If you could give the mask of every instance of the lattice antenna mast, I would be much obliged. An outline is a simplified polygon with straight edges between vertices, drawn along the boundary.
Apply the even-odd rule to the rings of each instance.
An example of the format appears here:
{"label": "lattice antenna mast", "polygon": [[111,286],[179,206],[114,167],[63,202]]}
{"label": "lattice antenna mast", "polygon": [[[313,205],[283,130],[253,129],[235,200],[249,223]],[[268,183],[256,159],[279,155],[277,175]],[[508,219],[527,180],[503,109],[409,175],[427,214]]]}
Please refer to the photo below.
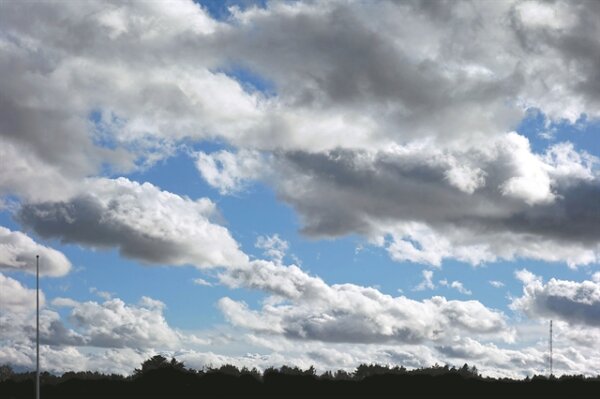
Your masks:
{"label": "lattice antenna mast", "polygon": [[549,327],[549,367],[550,377],[552,377],[553,373],[553,324],[552,320],[550,320]]}

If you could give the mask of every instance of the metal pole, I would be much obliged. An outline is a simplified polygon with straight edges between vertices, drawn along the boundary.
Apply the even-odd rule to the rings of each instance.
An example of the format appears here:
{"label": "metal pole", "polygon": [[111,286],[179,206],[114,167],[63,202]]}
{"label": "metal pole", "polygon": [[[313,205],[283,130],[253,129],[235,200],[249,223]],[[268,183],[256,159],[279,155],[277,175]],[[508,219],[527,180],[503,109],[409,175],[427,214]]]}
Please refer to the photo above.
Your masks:
{"label": "metal pole", "polygon": [[550,377],[552,377],[553,373],[553,339],[552,320],[550,320],[549,339],[549,345],[550,365]]}
{"label": "metal pole", "polygon": [[39,345],[39,255],[36,255],[36,399],[40,399],[40,368]]}

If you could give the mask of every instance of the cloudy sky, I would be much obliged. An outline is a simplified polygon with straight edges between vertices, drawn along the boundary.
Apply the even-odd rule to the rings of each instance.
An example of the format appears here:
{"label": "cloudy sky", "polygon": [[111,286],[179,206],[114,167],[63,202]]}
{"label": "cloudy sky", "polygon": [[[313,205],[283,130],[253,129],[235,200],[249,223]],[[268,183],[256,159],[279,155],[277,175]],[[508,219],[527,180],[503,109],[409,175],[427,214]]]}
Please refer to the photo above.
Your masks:
{"label": "cloudy sky", "polygon": [[22,370],[34,366],[35,254],[41,255],[41,366],[49,371],[88,370],[127,373],[156,352],[177,358],[193,368],[226,364],[261,368],[285,364],[350,370],[361,363],[419,366],[474,364],[487,375],[520,377],[548,371],[548,321],[555,320],[555,373],[600,374],[600,65],[600,3],[593,1],[242,1],[26,2],[0,1],[0,360]]}

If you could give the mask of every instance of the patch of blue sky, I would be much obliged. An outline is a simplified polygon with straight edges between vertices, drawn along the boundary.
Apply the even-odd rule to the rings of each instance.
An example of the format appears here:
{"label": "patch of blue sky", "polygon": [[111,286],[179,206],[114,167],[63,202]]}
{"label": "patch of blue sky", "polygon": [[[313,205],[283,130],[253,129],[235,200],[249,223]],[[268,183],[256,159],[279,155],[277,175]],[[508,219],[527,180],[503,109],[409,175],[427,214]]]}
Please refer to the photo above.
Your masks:
{"label": "patch of blue sky", "polygon": [[[73,245],[54,245],[55,248],[64,252],[74,265],[74,270],[69,274],[61,278],[45,278],[42,282],[42,288],[50,300],[57,297],[67,297],[79,301],[92,301],[103,303],[106,299],[98,295],[98,291],[106,292],[128,304],[137,304],[144,295],[164,302],[167,307],[164,313],[167,322],[174,327],[185,329],[203,329],[215,324],[223,324],[225,320],[215,305],[220,298],[227,296],[237,299],[243,299],[251,305],[257,305],[265,294],[240,290],[232,290],[223,286],[201,286],[194,283],[194,279],[201,278],[210,281],[215,280],[192,266],[145,265],[137,261],[123,258],[116,249],[102,250],[92,250]],[[34,280],[31,276],[19,276],[19,280],[33,288]],[[68,308],[61,311],[68,314]]]}
{"label": "patch of blue sky", "polygon": [[528,111],[526,116],[521,122],[517,128],[518,132],[528,137],[533,151],[537,153],[542,153],[550,146],[559,142],[572,142],[578,151],[584,150],[593,155],[600,156],[600,120],[590,119],[584,114],[574,123],[564,120],[557,122],[550,122],[544,113],[537,109],[533,108]]}
{"label": "patch of blue sky", "polygon": [[13,219],[13,210],[16,210],[18,206],[17,198],[11,197],[6,196],[4,197],[0,197],[3,203],[6,206],[2,209],[0,209],[0,225],[13,231],[21,231],[21,226]]}
{"label": "patch of blue sky", "polygon": [[171,192],[179,195],[183,195],[193,199],[212,196],[213,191],[201,178],[194,164],[194,160],[190,156],[186,147],[180,147],[172,156],[157,162],[147,169],[143,169],[127,175],[127,178],[141,183],[148,182],[158,187],[162,190]]}
{"label": "patch of blue sky", "polygon": [[257,93],[257,92],[266,97],[272,97],[276,95],[276,88],[275,83],[248,66],[245,66],[241,64],[231,64],[212,71],[214,73],[222,73],[235,80],[239,83],[246,92],[251,93]]}
{"label": "patch of blue sky", "polygon": [[266,8],[267,0],[194,0],[194,2],[198,4],[209,13],[211,17],[217,20],[224,21],[230,18],[231,14],[230,9],[233,7],[237,7],[242,10],[252,7]]}
{"label": "patch of blue sky", "polygon": [[90,125],[89,129],[92,134],[92,139],[95,145],[99,147],[113,149],[118,148],[118,143],[113,133],[113,128],[122,125],[124,122],[113,113],[99,109],[94,109],[88,113],[88,121]]}

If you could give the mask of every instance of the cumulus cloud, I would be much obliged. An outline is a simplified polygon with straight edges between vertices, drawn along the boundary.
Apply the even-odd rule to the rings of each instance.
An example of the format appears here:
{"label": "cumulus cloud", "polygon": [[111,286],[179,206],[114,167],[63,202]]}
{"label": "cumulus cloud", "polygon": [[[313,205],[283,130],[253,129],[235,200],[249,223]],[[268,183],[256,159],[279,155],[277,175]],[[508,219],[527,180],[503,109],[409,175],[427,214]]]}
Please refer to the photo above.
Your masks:
{"label": "cumulus cloud", "polygon": [[56,250],[37,243],[25,234],[17,231],[12,231],[4,227],[0,226],[0,270],[5,271],[24,271],[30,273],[36,273],[36,255],[40,255],[40,274],[48,276],[61,276],[67,274],[71,268],[71,264],[64,254]]}
{"label": "cumulus cloud", "polygon": [[95,179],[87,181],[85,188],[68,200],[56,202],[28,203],[23,205],[18,213],[18,220],[41,236],[59,238],[62,242],[83,244],[99,248],[117,247],[123,255],[151,264],[192,265],[199,267],[226,266],[245,263],[247,258],[226,228],[213,222],[216,212],[215,204],[206,198],[195,200],[164,191],[149,183],[140,184],[124,178],[114,179]]}
{"label": "cumulus cloud", "polygon": [[502,282],[497,280],[491,280],[490,279],[489,284],[495,288],[501,288],[505,286],[506,285]]}
{"label": "cumulus cloud", "polygon": [[413,290],[416,291],[422,291],[427,289],[431,290],[435,288],[435,285],[432,280],[433,278],[433,271],[427,270],[423,270],[422,273],[423,277],[423,281],[416,286],[415,286]]}
{"label": "cumulus cloud", "polygon": [[[210,18],[201,7],[190,1],[182,0],[166,4],[127,4],[113,5],[90,1],[80,3],[77,7],[59,2],[40,4],[7,4],[0,18],[3,34],[0,43],[5,55],[0,61],[0,69],[4,77],[2,85],[0,136],[3,172],[0,178],[0,193],[16,194],[26,199],[42,200],[59,199],[75,189],[81,179],[107,170],[126,172],[170,155],[173,143],[184,137],[211,138],[225,132],[232,134],[260,115],[257,96],[246,93],[241,85],[221,72],[213,71],[220,63],[214,63],[215,51],[203,51],[196,46],[192,51],[190,43],[203,44],[219,24]],[[62,16],[64,24],[59,30],[53,24],[57,14]],[[31,19],[37,21],[34,28],[30,23]]]}
{"label": "cumulus cloud", "polygon": [[593,327],[600,327],[600,284],[593,281],[587,281],[577,282],[553,278],[544,284],[541,278],[525,270],[521,270],[517,275],[524,284],[523,289],[523,295],[512,302],[511,307],[516,310],[520,310],[530,317],[535,318],[554,318],[568,322],[572,324]]}
{"label": "cumulus cloud", "polygon": [[[83,348],[68,346],[53,346],[42,344],[40,348],[40,365],[43,370],[59,374],[71,371],[88,371],[93,370],[108,374],[117,373],[124,375],[129,375],[144,361],[157,353],[152,350],[138,350],[126,348],[99,350],[90,351]],[[18,343],[11,346],[0,346],[0,361],[20,368],[35,369],[35,344]]]}
{"label": "cumulus cloud", "polygon": [[441,340],[460,332],[478,335],[488,335],[512,339],[503,314],[486,307],[478,301],[449,301],[442,297],[435,297],[421,301],[412,300],[403,296],[395,297],[384,294],[373,288],[349,284],[329,285],[319,278],[307,274],[295,266],[285,266],[263,261],[254,261],[251,268],[228,270],[220,277],[226,285],[258,288],[274,295],[258,310],[250,309],[245,303],[225,297],[219,301],[219,308],[232,324],[260,332],[284,336],[291,339],[334,342],[375,343],[395,342],[416,344],[424,342]]}
{"label": "cumulus cloud", "polygon": [[[272,295],[259,310],[227,298],[219,304],[233,324],[298,343],[343,341],[387,343],[435,342],[437,352],[411,344],[412,350],[389,348],[375,352],[313,350],[314,357],[298,356],[299,362],[330,358],[351,365],[352,359],[401,360],[414,363],[438,361],[440,352],[457,359],[489,353],[500,365],[535,369],[533,358],[541,353],[498,353],[492,345],[467,341],[445,341],[441,338],[464,333],[492,336],[507,327],[503,315],[476,301],[449,301],[440,297],[417,301],[350,284],[330,285],[295,266],[282,266],[282,246],[269,245],[274,261],[250,261],[226,229],[217,223],[213,201],[194,200],[125,179],[100,179],[95,176],[127,173],[172,155],[179,144],[214,140],[233,149],[195,155],[196,165],[204,179],[223,194],[240,193],[252,179],[262,179],[299,212],[305,234],[320,238],[357,233],[384,247],[393,259],[439,266],[448,258],[475,264],[523,258],[565,262],[572,266],[598,262],[600,250],[598,159],[568,143],[559,143],[538,152],[523,135],[512,132],[529,109],[538,108],[550,131],[556,123],[583,123],[600,117],[599,8],[595,2],[437,2],[349,1],[271,2],[262,8],[235,9],[227,22],[214,21],[197,3],[182,1],[112,4],[97,2],[4,2],[0,19],[0,194],[23,202],[18,221],[42,236],[99,248],[118,248],[122,254],[146,263],[226,267],[219,278],[228,286],[264,290]],[[528,273],[520,273],[527,290],[515,304],[534,315],[560,315],[572,323],[594,326],[594,287],[588,282],[544,282]],[[114,318],[119,329],[147,344],[172,337],[166,329],[163,338],[140,336],[137,325],[125,323],[127,317],[140,317],[142,326],[160,318],[159,304],[150,301],[130,306],[115,298],[104,303],[59,301],[55,304],[98,313],[98,321]],[[43,321],[58,343],[95,338],[98,343],[116,345],[115,330],[88,319],[77,331],[61,328],[56,312],[46,309]],[[73,349],[47,346],[47,353],[74,369],[106,363],[112,357],[119,366],[149,353],[121,348],[95,357]],[[21,267],[12,243],[31,246],[19,232],[4,232],[10,248],[2,269]],[[18,343],[0,347],[1,356],[24,365],[31,347]],[[253,73],[273,86],[271,93],[262,93],[235,76]],[[588,359],[576,349],[558,360],[569,368],[569,357]],[[205,359],[230,359],[225,357],[190,354]]]}
{"label": "cumulus cloud", "polygon": [[[580,265],[598,261],[598,223],[594,217],[598,202],[597,160],[565,142],[536,154],[524,136],[511,132],[531,107],[539,109],[551,124],[563,120],[575,123],[584,114],[591,119],[600,116],[596,48],[598,7],[591,2],[572,5],[567,3],[505,2],[485,6],[463,2],[453,6],[446,4],[342,1],[276,3],[234,11],[227,22],[214,21],[197,3],[181,0],[173,4],[108,4],[85,1],[77,7],[59,2],[40,5],[9,3],[3,8],[1,42],[6,57],[0,60],[2,103],[0,192],[36,202],[68,201],[78,195],[78,183],[106,169],[122,174],[170,155],[182,141],[219,140],[235,149],[194,155],[202,176],[223,194],[240,192],[248,181],[263,177],[301,214],[305,233],[316,236],[334,236],[353,233],[390,236],[388,249],[393,259],[438,265],[448,257],[475,264],[524,257]],[[236,76],[235,69],[254,73],[274,86],[271,95],[250,88]],[[127,246],[122,252],[139,258],[138,251]],[[55,15],[63,15],[61,28],[54,27]],[[367,62],[355,62],[358,53]]]}
{"label": "cumulus cloud", "polygon": [[[302,152],[288,153],[279,158],[280,177],[277,187],[282,198],[293,205],[302,214],[305,234],[318,237],[360,233],[385,246],[394,260],[440,265],[444,258],[453,258],[473,264],[523,257],[551,261],[563,261],[572,266],[597,262],[600,240],[595,210],[598,206],[599,180],[596,169],[597,159],[574,152],[570,146],[551,147],[543,157],[530,153],[528,140],[514,132],[460,156],[483,170],[485,182],[472,193],[463,191],[448,180],[445,172],[459,156],[434,150],[423,152],[421,147],[395,147],[382,152],[340,150],[318,154]],[[521,188],[534,189],[535,194],[530,195]]]}
{"label": "cumulus cloud", "polygon": [[93,301],[81,302],[71,302],[59,301],[52,304],[70,307],[69,319],[83,339],[86,346],[117,348],[160,348],[171,349],[179,347],[185,339],[184,335],[171,328],[165,320],[163,313],[165,307],[164,303],[144,296],[138,304],[127,304],[117,298],[105,300],[102,304]]}
{"label": "cumulus cloud", "polygon": [[[317,287],[321,295],[314,295],[319,279],[297,272],[291,296],[276,294],[280,299],[270,298],[260,310],[253,310],[242,303],[224,297],[218,304],[231,321],[250,333],[237,330],[231,338],[246,351],[239,353],[229,351],[228,355],[189,348],[194,345],[206,346],[209,342],[196,336],[183,333],[167,325],[164,316],[164,303],[145,297],[136,304],[125,304],[121,299],[111,299],[99,304],[93,301],[81,302],[66,298],[54,298],[51,306],[68,308],[72,329],[66,328],[57,313],[44,306],[42,314],[42,356],[44,369],[59,372],[71,370],[94,370],[128,374],[144,360],[157,353],[176,357],[192,367],[219,366],[225,364],[263,368],[271,366],[294,365],[304,368],[315,366],[322,371],[342,368],[351,371],[360,364],[367,362],[414,367],[421,367],[433,364],[475,364],[485,375],[519,377],[545,372],[545,344],[512,349],[485,342],[485,338],[512,338],[500,332],[511,328],[502,314],[486,308],[477,301],[448,301],[440,297],[417,301],[402,297],[393,298],[374,289],[347,284]],[[555,369],[557,373],[570,372],[588,374],[599,362],[597,356],[584,349],[595,336],[587,330],[568,328],[556,322]],[[30,368],[34,365],[33,328],[2,319],[2,343],[0,350],[0,362]],[[10,298],[29,296],[23,304],[10,307],[11,311],[1,315],[31,315],[34,305],[34,291],[13,280],[8,285],[2,280],[3,286],[11,286]],[[275,268],[285,274],[285,266],[280,265]],[[8,309],[3,296],[2,309]]]}
{"label": "cumulus cloud", "polygon": [[440,281],[440,285],[452,288],[465,295],[472,295],[472,292],[464,287],[463,283],[459,281],[455,281],[449,282],[445,279]]}
{"label": "cumulus cloud", "polygon": [[[35,309],[36,297],[35,289],[29,289],[16,280],[0,273],[0,279],[2,290],[0,291],[1,307],[6,313],[4,314],[19,314],[29,312],[33,309]],[[40,294],[40,304],[43,305],[45,301],[43,293]]]}
{"label": "cumulus cloud", "polygon": [[281,238],[276,234],[269,236],[261,236],[257,237],[255,246],[260,249],[264,249],[264,255],[269,258],[273,260],[277,263],[281,264],[284,258],[289,247],[289,243]]}
{"label": "cumulus cloud", "polygon": [[200,278],[196,278],[192,280],[195,285],[204,286],[212,286],[214,285],[210,282],[204,279]]}
{"label": "cumulus cloud", "polygon": [[[0,307],[1,311],[0,316],[0,342],[4,345],[10,346],[21,343],[26,344],[35,339],[35,325],[36,291],[25,286],[18,281],[0,273]],[[81,337],[76,333],[65,328],[56,312],[45,308],[46,301],[44,293],[40,291],[40,329],[41,339],[44,344],[49,342],[69,345],[82,343]]]}
{"label": "cumulus cloud", "polygon": [[266,167],[265,162],[266,162],[260,154],[254,151],[241,150],[235,154],[228,151],[224,150],[209,154],[202,152],[196,153],[196,166],[199,171],[208,184],[218,189],[221,194],[230,194],[242,191],[249,180],[254,180],[262,176]]}
{"label": "cumulus cloud", "polygon": [[[54,298],[48,306],[44,293],[40,291],[40,343],[54,347],[130,348],[142,351],[155,348],[168,350],[178,348],[185,344],[192,347],[208,343],[194,334],[184,333],[169,326],[164,316],[165,306],[163,302],[145,296],[136,304],[128,304],[118,298],[110,298],[101,303],[94,301],[81,302],[68,298]],[[0,306],[2,310],[0,317],[1,342],[7,346],[29,345],[35,341],[35,290],[28,288],[16,280],[0,274]],[[68,308],[68,315],[65,321],[54,308]]]}

